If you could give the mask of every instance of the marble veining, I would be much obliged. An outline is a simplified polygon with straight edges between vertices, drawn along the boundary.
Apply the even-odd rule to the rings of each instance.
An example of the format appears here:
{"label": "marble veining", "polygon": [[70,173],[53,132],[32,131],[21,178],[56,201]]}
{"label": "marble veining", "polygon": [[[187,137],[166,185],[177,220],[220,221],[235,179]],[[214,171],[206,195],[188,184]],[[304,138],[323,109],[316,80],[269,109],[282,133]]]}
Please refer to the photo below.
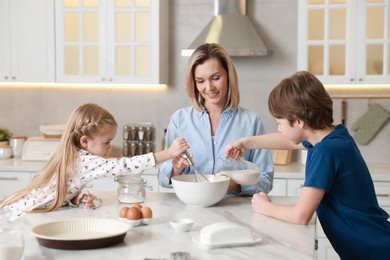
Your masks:
{"label": "marble veining", "polygon": [[[307,226],[290,224],[257,214],[253,212],[249,198],[231,196],[227,195],[221,202],[214,206],[206,208],[188,207],[179,200],[174,193],[147,193],[146,199],[143,204],[152,208],[154,216],[152,222],[148,225],[131,228],[125,237],[124,242],[111,247],[99,249],[74,251],[70,250],[61,250],[46,248],[39,245],[37,240],[30,232],[31,228],[36,225],[48,222],[68,219],[89,217],[90,218],[109,218],[116,219],[120,208],[125,205],[117,202],[115,192],[100,192],[95,195],[103,199],[103,206],[95,210],[78,208],[65,208],[49,213],[27,215],[14,222],[24,230],[25,236],[25,260],[58,259],[74,259],[76,253],[78,259],[144,259],[148,258],[157,259],[169,259],[172,252],[182,251],[189,252],[193,259],[295,259],[314,259],[314,241],[315,225],[313,221]],[[201,229],[206,225],[222,221],[230,221],[249,227],[254,233],[262,238],[261,242],[252,246],[208,249],[200,247],[192,241],[193,237],[198,236]],[[169,223],[173,217],[194,219],[194,224],[190,232],[181,233],[173,230]],[[275,202],[289,204],[294,202],[297,198],[289,197],[271,197]]]}

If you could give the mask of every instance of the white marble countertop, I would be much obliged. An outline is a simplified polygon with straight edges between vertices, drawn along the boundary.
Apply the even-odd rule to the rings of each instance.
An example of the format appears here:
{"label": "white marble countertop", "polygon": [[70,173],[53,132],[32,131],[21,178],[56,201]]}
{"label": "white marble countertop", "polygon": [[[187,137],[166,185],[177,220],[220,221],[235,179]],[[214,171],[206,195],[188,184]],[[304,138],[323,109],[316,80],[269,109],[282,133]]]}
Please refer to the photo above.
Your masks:
{"label": "white marble countertop", "polygon": [[[314,244],[315,226],[313,222],[308,225],[296,225],[286,223],[254,213],[251,206],[249,197],[239,197],[227,195],[222,201],[213,207],[205,208],[188,207],[179,200],[174,193],[147,193],[146,199],[143,204],[150,207],[153,211],[153,220],[149,225],[134,227],[129,230],[123,242],[114,246],[100,249],[82,250],[60,250],[42,247],[30,231],[33,226],[48,222],[83,217],[116,219],[120,208],[127,204],[119,204],[116,199],[116,192],[103,192],[95,194],[103,200],[103,206],[95,210],[78,208],[66,208],[53,212],[27,215],[15,221],[25,232],[25,260],[58,259],[105,259],[170,259],[171,253],[179,251],[189,252],[191,259],[288,259],[314,259]],[[198,234],[201,228],[207,225],[221,221],[231,221],[249,227],[254,233],[262,238],[261,242],[255,245],[242,247],[204,249],[200,247],[191,239]],[[194,225],[189,232],[182,233],[174,231],[170,225],[171,218],[194,218]],[[274,202],[293,204],[297,198],[289,197],[273,197]]]}

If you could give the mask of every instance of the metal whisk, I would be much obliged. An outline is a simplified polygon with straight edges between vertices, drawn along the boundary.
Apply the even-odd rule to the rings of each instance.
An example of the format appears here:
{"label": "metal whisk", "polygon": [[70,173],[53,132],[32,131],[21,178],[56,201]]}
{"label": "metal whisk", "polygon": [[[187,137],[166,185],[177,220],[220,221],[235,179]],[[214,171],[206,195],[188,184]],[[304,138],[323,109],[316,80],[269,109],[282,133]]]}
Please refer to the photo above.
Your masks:
{"label": "metal whisk", "polygon": [[[198,182],[210,182],[209,178],[203,174],[198,171],[195,166],[193,161],[187,151],[185,151],[186,159],[191,167],[194,169],[195,181]],[[174,139],[178,138],[178,136],[179,135],[175,134]]]}

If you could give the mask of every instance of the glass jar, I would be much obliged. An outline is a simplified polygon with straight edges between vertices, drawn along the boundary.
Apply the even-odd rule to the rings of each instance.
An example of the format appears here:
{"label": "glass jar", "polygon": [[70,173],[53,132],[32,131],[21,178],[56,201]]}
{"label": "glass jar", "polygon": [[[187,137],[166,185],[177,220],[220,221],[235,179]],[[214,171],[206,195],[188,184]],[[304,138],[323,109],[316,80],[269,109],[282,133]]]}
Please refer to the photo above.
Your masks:
{"label": "glass jar", "polygon": [[23,259],[24,249],[24,238],[18,226],[9,221],[10,214],[11,214],[9,210],[1,208],[0,211],[0,259],[14,260],[18,260]]}
{"label": "glass jar", "polygon": [[114,179],[118,182],[117,197],[118,201],[121,203],[127,203],[129,204],[140,203],[144,202],[146,195],[145,187],[146,188],[150,189],[151,188],[146,185],[146,181],[143,178],[131,176],[132,175],[126,175],[124,176],[118,176]]}

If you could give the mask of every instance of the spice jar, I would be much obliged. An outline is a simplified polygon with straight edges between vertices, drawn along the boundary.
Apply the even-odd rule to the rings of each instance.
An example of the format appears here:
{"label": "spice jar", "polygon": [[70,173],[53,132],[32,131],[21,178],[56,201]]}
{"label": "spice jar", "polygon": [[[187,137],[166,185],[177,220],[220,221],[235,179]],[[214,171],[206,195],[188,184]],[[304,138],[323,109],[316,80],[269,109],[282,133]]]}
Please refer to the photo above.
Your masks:
{"label": "spice jar", "polygon": [[126,176],[119,176],[115,177],[115,181],[117,181],[119,185],[118,184],[117,194],[117,198],[120,203],[130,203],[128,204],[136,203],[140,203],[144,202],[146,195],[145,186],[149,189],[151,188],[146,185],[146,181],[142,178],[129,175],[124,175]]}
{"label": "spice jar", "polygon": [[18,226],[10,222],[9,218],[11,214],[9,210],[2,208],[0,211],[0,259],[15,260],[23,259],[24,251],[24,238],[21,231],[20,231]]}

